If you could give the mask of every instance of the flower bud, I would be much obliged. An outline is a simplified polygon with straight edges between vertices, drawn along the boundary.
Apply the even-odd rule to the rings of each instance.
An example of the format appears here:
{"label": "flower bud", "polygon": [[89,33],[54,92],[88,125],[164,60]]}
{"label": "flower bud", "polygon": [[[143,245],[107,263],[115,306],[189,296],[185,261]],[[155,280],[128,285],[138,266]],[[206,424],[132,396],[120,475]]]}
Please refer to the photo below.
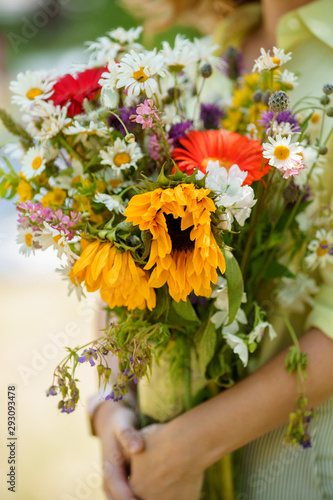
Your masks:
{"label": "flower bud", "polygon": [[261,90],[259,89],[257,89],[253,94],[253,99],[254,103],[260,103],[262,99],[262,97],[263,95]]}
{"label": "flower bud", "polygon": [[105,369],[104,365],[100,364],[98,366],[97,364],[97,369],[98,375],[100,378],[103,374]]}
{"label": "flower bud", "polygon": [[212,70],[212,65],[208,63],[204,63],[200,68],[200,72],[203,78],[209,78],[212,74],[213,68]]}
{"label": "flower bud", "polygon": [[328,151],[328,148],[325,146],[320,146],[318,151],[320,155],[326,155]]}
{"label": "flower bud", "polygon": [[270,109],[275,112],[279,113],[285,111],[289,108],[290,104],[290,99],[287,93],[283,91],[279,91],[277,92],[275,91],[269,99],[268,104]]}
{"label": "flower bud", "polygon": [[333,93],[333,85],[328,83],[323,86],[323,90],[324,94],[329,95]]}
{"label": "flower bud", "polygon": [[330,98],[326,95],[325,95],[321,97],[320,102],[322,105],[326,105],[330,103]]}
{"label": "flower bud", "polygon": [[327,116],[329,117],[333,117],[333,107],[329,107],[326,111]]}
{"label": "flower bud", "polygon": [[128,143],[133,143],[135,142],[135,138],[134,134],[130,133],[125,136],[125,141]]}
{"label": "flower bud", "polygon": [[262,103],[266,105],[267,107],[268,105],[269,99],[271,94],[270,90],[266,90],[262,95]]}

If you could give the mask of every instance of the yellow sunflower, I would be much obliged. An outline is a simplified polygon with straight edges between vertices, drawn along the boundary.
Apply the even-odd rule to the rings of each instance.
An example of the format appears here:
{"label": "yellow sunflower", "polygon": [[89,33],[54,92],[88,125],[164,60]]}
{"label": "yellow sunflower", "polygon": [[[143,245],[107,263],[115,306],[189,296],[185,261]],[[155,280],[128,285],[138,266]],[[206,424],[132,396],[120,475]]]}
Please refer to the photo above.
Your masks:
{"label": "yellow sunflower", "polygon": [[99,289],[103,301],[107,303],[111,309],[117,306],[124,306],[131,310],[136,308],[143,309],[147,307],[151,310],[156,306],[156,297],[154,289],[148,284],[149,278],[148,273],[139,267],[134,261],[129,251],[119,252],[111,242],[101,242],[97,240],[89,243],[84,240],[83,251],[80,258],[75,264],[71,273],[73,278],[77,278],[81,282],[85,282],[86,287],[88,292],[93,292]]}
{"label": "yellow sunflower", "polygon": [[152,235],[152,241],[149,259],[144,269],[148,270],[154,267],[149,280],[149,285],[155,288],[161,287],[167,282],[170,295],[178,302],[185,299],[193,290],[196,295],[209,297],[211,293],[211,282],[216,283],[218,278],[217,271],[218,266],[223,274],[225,270],[225,263],[223,255],[215,240],[211,226],[211,213],[216,210],[214,203],[208,196],[210,190],[196,187],[192,184],[179,184],[176,188],[159,189],[135,196],[131,199],[125,212],[127,222],[131,222],[142,230],[148,230]]}

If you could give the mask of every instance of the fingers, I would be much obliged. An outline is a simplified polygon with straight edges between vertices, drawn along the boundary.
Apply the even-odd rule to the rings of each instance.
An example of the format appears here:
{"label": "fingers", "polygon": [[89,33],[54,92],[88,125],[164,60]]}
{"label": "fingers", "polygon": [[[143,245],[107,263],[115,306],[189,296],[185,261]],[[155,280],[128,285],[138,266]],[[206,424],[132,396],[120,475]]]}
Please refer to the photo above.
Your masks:
{"label": "fingers", "polygon": [[120,466],[113,466],[111,471],[105,476],[104,483],[104,489],[106,493],[108,500],[137,500],[133,493],[132,489],[130,487],[127,482],[127,476],[125,472],[124,467]]}
{"label": "fingers", "polygon": [[143,437],[138,430],[133,427],[125,427],[127,428],[118,429],[116,432],[117,438],[125,453],[129,455],[138,453],[144,450],[145,446]]}

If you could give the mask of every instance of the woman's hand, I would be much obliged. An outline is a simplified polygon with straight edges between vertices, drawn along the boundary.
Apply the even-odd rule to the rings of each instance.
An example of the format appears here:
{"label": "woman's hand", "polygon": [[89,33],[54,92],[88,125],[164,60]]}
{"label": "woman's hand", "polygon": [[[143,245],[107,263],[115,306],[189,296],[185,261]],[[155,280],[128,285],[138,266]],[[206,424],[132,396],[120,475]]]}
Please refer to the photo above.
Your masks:
{"label": "woman's hand", "polygon": [[105,401],[97,409],[94,416],[94,425],[97,436],[101,438],[103,461],[104,489],[108,500],[137,500],[128,482],[129,468],[130,459],[136,454],[140,454],[144,449],[144,441],[142,436],[136,428],[136,417],[135,413],[120,402],[115,403],[110,401]]}
{"label": "woman's hand", "polygon": [[141,434],[145,442],[145,452],[131,456],[131,471],[130,484],[136,496],[143,500],[199,500],[203,477],[203,473],[193,470],[191,458],[197,453],[190,442],[184,443],[177,439],[178,431],[172,422],[165,424],[160,424],[152,425],[141,430]]}

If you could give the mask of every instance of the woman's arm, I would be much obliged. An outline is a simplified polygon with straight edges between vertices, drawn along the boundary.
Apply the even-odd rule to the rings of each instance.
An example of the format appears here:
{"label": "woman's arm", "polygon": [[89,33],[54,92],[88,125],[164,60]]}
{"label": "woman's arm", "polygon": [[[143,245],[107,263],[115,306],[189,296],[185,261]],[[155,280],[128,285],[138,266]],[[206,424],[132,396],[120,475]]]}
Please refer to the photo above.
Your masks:
{"label": "woman's arm", "polygon": [[[284,368],[285,350],[239,384],[191,410],[170,422],[151,429],[143,430],[146,444],[146,451],[131,458],[132,469],[131,484],[135,493],[145,500],[194,500],[194,496],[186,495],[186,484],[222,457],[279,426],[287,423],[290,412],[293,411],[297,394],[296,376],[287,373]],[[312,329],[300,341],[301,350],[308,354],[308,379],[306,383],[306,390],[310,407],[318,405],[333,395],[333,341],[317,329]]]}

